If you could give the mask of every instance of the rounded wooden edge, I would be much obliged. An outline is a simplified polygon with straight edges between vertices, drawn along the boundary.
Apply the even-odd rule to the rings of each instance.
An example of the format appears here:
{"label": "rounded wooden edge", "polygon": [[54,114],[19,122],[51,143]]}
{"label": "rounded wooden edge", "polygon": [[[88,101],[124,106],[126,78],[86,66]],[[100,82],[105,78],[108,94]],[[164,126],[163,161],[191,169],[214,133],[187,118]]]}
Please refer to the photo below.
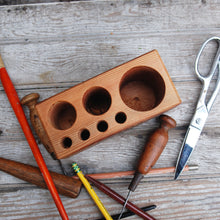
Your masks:
{"label": "rounded wooden edge", "polygon": [[29,94],[23,97],[20,102],[21,102],[22,105],[26,105],[35,100],[37,101],[39,99],[40,95],[37,93],[33,93]]}
{"label": "rounded wooden edge", "polygon": [[164,114],[159,117],[159,118],[161,122],[163,122],[167,123],[170,127],[171,128],[177,127],[176,126],[176,121],[171,117],[167,115],[164,115]]}

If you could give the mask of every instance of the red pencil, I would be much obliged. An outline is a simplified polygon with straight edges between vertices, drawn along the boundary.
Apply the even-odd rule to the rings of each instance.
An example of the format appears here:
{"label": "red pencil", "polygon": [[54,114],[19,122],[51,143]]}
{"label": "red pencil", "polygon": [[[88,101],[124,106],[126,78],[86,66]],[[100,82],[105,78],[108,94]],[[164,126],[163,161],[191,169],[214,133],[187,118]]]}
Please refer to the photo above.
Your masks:
{"label": "red pencil", "polygon": [[67,220],[69,218],[68,217],[65,210],[58,193],[50,174],[45,163],[41,153],[39,149],[27,120],[21,105],[20,102],[19,98],[10,78],[7,72],[1,57],[1,54],[0,57],[0,78],[3,86],[8,98],[11,105],[19,122],[22,129],[30,147],[37,163],[40,169],[44,179],[51,194],[62,218],[63,219]]}

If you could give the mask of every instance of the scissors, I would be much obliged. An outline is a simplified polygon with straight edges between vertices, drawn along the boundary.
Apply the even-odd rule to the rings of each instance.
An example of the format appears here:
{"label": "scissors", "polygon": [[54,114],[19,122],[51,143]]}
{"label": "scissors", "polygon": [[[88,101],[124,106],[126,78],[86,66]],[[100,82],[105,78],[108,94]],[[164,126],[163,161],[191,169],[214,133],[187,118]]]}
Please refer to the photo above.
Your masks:
{"label": "scissors", "polygon": [[[220,87],[220,37],[212,37],[204,42],[197,56],[195,63],[195,71],[198,78],[202,82],[203,86],[197,105],[196,110],[186,133],[182,146],[177,162],[174,179],[178,178],[190,157],[195,147],[204,126],[209,113],[217,95],[219,91]],[[199,60],[202,53],[204,49],[211,40],[217,42],[218,46],[217,51],[215,56],[209,73],[205,76],[200,73],[198,67]],[[211,80],[212,80],[215,73],[217,74],[217,78],[214,90],[210,97],[209,101],[206,101],[207,92],[209,88]]]}

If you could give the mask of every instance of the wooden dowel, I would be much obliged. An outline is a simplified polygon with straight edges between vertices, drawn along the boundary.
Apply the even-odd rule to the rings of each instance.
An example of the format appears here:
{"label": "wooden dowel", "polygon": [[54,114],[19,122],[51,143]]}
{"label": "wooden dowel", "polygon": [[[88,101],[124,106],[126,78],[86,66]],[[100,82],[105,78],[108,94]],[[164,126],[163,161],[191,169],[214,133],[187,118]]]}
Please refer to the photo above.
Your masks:
{"label": "wooden dowel", "polygon": [[62,218],[66,220],[69,219],[63,205],[53,181],[45,163],[41,153],[36,142],[29,125],[24,112],[20,103],[20,101],[16,91],[3,63],[1,56],[0,57],[0,78],[3,86],[8,98],[11,105],[18,120],[26,138],[34,156],[37,163],[40,169],[44,179],[50,192],[55,203]]}
{"label": "wooden dowel", "polygon": [[[87,176],[89,176],[95,179],[104,179],[119,178],[123,177],[130,176],[134,175],[135,171],[120,171],[118,172],[101,173],[93,174],[87,174]],[[173,173],[175,171],[175,167],[165,167],[163,168],[152,168],[148,173],[148,175],[155,174],[160,174]],[[189,165],[185,166],[185,167],[183,171],[188,171],[189,169]],[[72,177],[78,179],[77,175]],[[195,168],[197,167],[196,165]]]}

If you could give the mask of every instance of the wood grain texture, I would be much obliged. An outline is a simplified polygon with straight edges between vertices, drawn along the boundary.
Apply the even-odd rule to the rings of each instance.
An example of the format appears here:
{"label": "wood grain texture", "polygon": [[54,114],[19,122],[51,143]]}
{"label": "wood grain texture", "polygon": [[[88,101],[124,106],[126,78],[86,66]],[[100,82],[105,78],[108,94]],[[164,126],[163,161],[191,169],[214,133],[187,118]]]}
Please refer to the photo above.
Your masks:
{"label": "wood grain texture", "polygon": [[[50,142],[50,145],[56,158],[61,159],[68,157],[81,151],[105,138],[136,125],[142,122],[150,119],[166,111],[179,105],[181,101],[171,80],[163,64],[157,51],[155,50],[99,75],[91,79],[54,96],[36,105],[36,110],[42,124]],[[121,124],[121,120],[124,116],[124,120]],[[77,97],[72,95],[77,93]],[[85,131],[88,135],[83,135]]]}
{"label": "wood grain texture", "polygon": [[[43,100],[95,76],[154,49],[158,50],[183,103],[166,113],[177,121],[177,128],[170,130],[168,144],[154,167],[174,166],[176,162],[187,127],[193,114],[201,86],[194,73],[194,62],[201,45],[205,40],[214,35],[219,36],[220,5],[217,0],[203,1],[147,1],[143,0],[127,1],[109,1],[86,1],[0,6],[0,50],[4,63],[13,82],[20,98],[32,92],[38,92]],[[220,152],[218,144],[220,140],[220,99],[217,97],[196,148],[189,163],[199,165],[199,170],[183,173],[178,181],[173,181],[173,175],[169,174],[146,176],[131,197],[131,201],[140,207],[150,204],[156,204],[158,209],[148,212],[157,219],[165,220],[204,219],[220,219],[219,208]],[[62,160],[67,169],[72,161],[77,161],[84,173],[110,172],[131,170],[135,169],[146,140],[154,129],[158,127],[159,123],[155,118],[115,135],[72,157]],[[2,172],[0,172],[0,219],[4,220],[19,219],[59,219],[59,215],[49,193]],[[0,86],[0,151],[1,157],[18,161],[36,166],[35,162],[1,85]],[[102,217],[86,191],[83,189],[77,199],[70,199],[66,197],[61,197],[70,219],[96,219]],[[123,196],[127,196],[127,188],[131,178],[121,178],[114,180],[102,180],[108,185]],[[121,206],[100,192],[96,190],[101,200],[112,215],[120,212]],[[39,145],[49,170],[61,172],[57,161],[53,160],[41,144]],[[205,62],[211,63],[209,55]],[[26,116],[30,114],[25,107]],[[206,64],[201,67],[207,70]],[[140,219],[136,216],[129,219]]]}

